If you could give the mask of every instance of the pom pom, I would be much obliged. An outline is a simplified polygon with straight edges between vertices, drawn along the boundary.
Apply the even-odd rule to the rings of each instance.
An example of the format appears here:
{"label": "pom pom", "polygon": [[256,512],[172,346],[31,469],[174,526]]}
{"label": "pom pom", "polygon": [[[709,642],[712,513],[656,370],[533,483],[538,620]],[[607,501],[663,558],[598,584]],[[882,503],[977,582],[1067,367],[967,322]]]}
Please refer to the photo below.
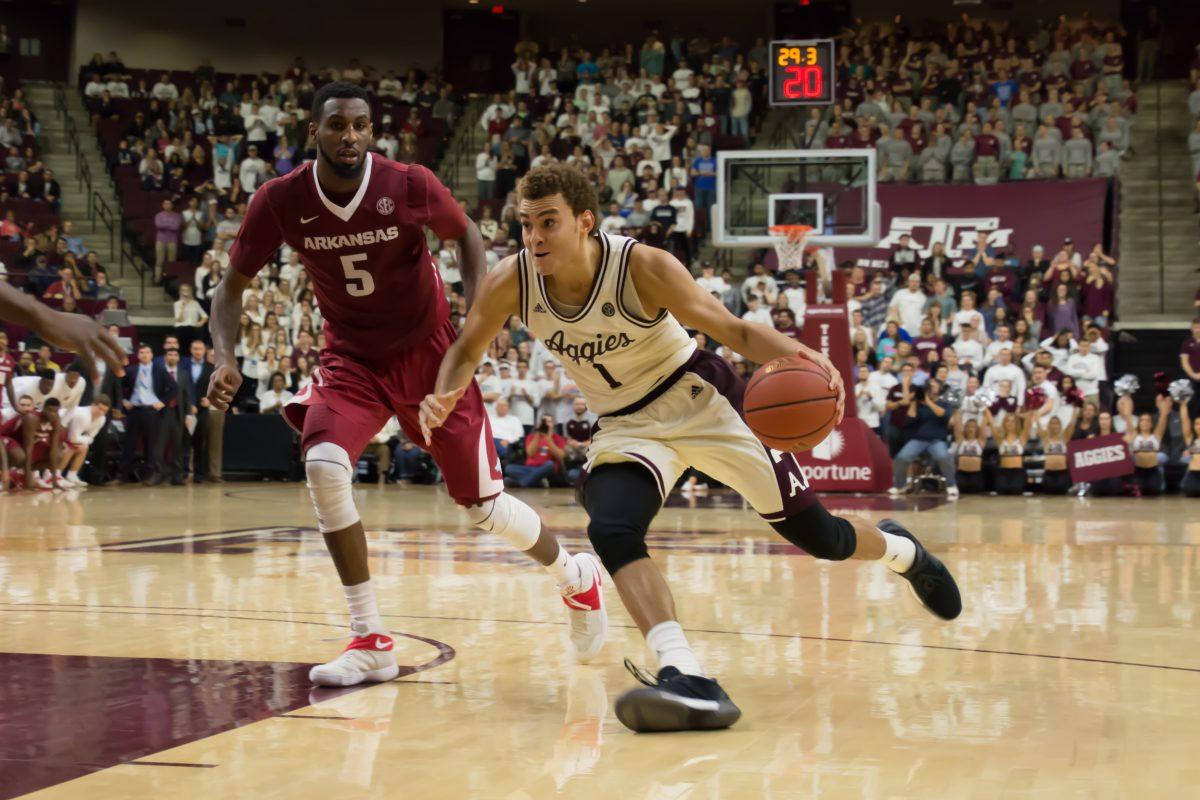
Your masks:
{"label": "pom pom", "polygon": [[997,397],[990,408],[994,416],[1002,411],[1012,413],[1017,410],[1017,398],[1010,396],[1006,397]]}
{"label": "pom pom", "polygon": [[1170,383],[1168,387],[1168,392],[1171,398],[1177,403],[1181,405],[1185,404],[1191,399],[1195,392],[1190,380],[1186,378],[1181,378]]}
{"label": "pom pom", "polygon": [[995,388],[980,388],[971,396],[964,398],[963,403],[965,409],[970,412],[975,413],[982,413],[983,411],[992,407],[998,398]]}
{"label": "pom pom", "polygon": [[1085,399],[1081,390],[1077,387],[1073,387],[1062,395],[1064,399],[1068,404],[1081,408],[1084,405]]}
{"label": "pom pom", "polygon": [[1044,389],[1040,387],[1031,387],[1026,391],[1025,402],[1026,408],[1030,410],[1036,410],[1042,407],[1046,401],[1046,394]]}
{"label": "pom pom", "polygon": [[956,386],[948,385],[943,390],[940,399],[951,407],[951,409],[958,409],[963,405],[964,393],[962,389]]}
{"label": "pom pom", "polygon": [[1115,393],[1119,396],[1123,396],[1135,394],[1140,389],[1140,383],[1136,375],[1130,374],[1125,374],[1114,382],[1114,387]]}
{"label": "pom pom", "polygon": [[1157,371],[1154,375],[1153,379],[1155,388],[1157,395],[1164,396],[1168,395],[1170,382],[1167,374],[1162,371]]}

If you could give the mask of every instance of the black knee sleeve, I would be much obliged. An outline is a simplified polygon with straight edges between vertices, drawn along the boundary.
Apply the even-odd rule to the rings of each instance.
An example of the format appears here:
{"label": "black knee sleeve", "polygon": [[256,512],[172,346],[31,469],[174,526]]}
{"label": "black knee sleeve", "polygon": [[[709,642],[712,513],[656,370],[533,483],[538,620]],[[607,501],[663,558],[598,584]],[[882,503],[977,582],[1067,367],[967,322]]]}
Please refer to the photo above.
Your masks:
{"label": "black knee sleeve", "polygon": [[817,501],[799,514],[769,524],[782,536],[790,542],[816,558],[834,561],[846,560],[855,552],[857,542],[856,535],[852,522],[832,515]]}
{"label": "black knee sleeve", "polygon": [[625,565],[648,556],[645,538],[649,525],[660,508],[662,501],[657,482],[647,468],[630,462],[602,465],[588,475],[582,487],[583,504],[589,515],[588,536],[593,548],[611,576]]}

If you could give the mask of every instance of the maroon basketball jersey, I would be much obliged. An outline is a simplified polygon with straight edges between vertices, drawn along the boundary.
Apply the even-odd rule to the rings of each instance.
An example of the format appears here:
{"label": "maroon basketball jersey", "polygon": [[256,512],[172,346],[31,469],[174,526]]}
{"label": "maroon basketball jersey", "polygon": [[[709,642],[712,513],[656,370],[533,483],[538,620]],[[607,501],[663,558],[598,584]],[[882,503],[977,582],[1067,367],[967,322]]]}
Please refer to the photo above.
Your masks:
{"label": "maroon basketball jersey", "polygon": [[297,251],[311,279],[331,349],[361,359],[376,359],[424,340],[448,318],[448,306],[440,277],[427,247],[423,227],[428,226],[442,239],[458,239],[466,231],[466,218],[449,192],[426,167],[397,163],[368,152],[359,190],[341,206],[317,184],[315,162],[310,162],[281,177],[267,182],[254,195],[230,253],[230,264],[244,275],[254,276],[284,242]]}

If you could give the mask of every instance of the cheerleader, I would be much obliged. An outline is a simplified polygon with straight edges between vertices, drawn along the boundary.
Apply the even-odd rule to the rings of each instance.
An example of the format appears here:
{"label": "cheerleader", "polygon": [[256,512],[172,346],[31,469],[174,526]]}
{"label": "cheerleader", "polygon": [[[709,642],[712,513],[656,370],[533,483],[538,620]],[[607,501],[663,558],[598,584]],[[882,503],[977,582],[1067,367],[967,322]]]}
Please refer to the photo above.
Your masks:
{"label": "cheerleader", "polygon": [[957,486],[962,493],[974,494],[983,491],[982,459],[985,442],[982,429],[977,420],[973,418],[967,419],[964,424],[961,412],[955,414],[954,425],[954,454],[956,458],[957,478]]}
{"label": "cheerleader", "polygon": [[1069,423],[1065,430],[1060,419],[1056,416],[1052,416],[1042,436],[1042,442],[1045,461],[1041,490],[1043,494],[1065,495],[1071,486],[1067,461],[1067,442],[1071,440],[1080,415],[1080,408],[1075,406]]}
{"label": "cheerleader", "polygon": [[1188,458],[1188,467],[1181,484],[1181,491],[1188,497],[1200,497],[1200,417],[1194,420],[1189,420],[1188,402],[1179,402],[1180,415],[1183,426],[1183,434],[1187,447],[1185,454]]}
{"label": "cheerleader", "polygon": [[[1124,482],[1121,477],[1108,477],[1088,484],[1088,493],[1094,496],[1117,496],[1126,494]],[[1096,430],[1092,437],[1110,435],[1116,432],[1112,412],[1102,411],[1098,414]]]}
{"label": "cheerleader", "polygon": [[[1166,458],[1161,452],[1161,442],[1169,416],[1171,400],[1166,396],[1160,395],[1155,399],[1159,409],[1157,423],[1151,414],[1145,413],[1139,415],[1135,424],[1131,415],[1125,416],[1126,428],[1125,438],[1133,455],[1135,466],[1134,479],[1143,496],[1157,496],[1163,493],[1165,483],[1162,462]],[[1164,413],[1164,400],[1167,407]]]}
{"label": "cheerleader", "polygon": [[1024,464],[1024,453],[1026,444],[1030,435],[1030,423],[1033,415],[1022,415],[1016,412],[1006,414],[1002,423],[998,427],[990,409],[985,415],[985,423],[999,451],[1000,460],[995,482],[995,489],[998,494],[1015,495],[1023,493],[1026,484],[1027,476]]}

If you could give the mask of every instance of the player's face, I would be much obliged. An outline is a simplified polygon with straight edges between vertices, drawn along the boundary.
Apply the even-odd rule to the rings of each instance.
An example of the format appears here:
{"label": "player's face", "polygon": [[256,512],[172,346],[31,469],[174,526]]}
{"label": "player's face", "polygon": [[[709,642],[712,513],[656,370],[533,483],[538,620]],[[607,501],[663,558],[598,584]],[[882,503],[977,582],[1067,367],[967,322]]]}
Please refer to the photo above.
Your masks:
{"label": "player's face", "polygon": [[360,174],[364,164],[366,151],[373,138],[369,106],[365,101],[357,98],[332,98],[325,103],[321,120],[310,125],[310,132],[314,138],[321,158],[337,177],[345,179],[354,178]]}
{"label": "player's face", "polygon": [[592,211],[586,211],[577,217],[560,193],[535,200],[521,200],[518,209],[523,231],[523,241],[526,249],[532,255],[535,268],[541,275],[551,275],[564,264],[570,263],[579,257],[594,222]]}

